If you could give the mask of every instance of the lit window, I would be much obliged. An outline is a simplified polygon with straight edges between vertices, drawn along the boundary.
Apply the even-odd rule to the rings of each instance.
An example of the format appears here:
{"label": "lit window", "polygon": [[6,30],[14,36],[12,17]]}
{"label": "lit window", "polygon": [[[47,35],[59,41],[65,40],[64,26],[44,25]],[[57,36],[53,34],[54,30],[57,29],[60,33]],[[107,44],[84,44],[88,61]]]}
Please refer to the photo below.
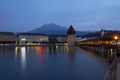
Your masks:
{"label": "lit window", "polygon": [[23,38],[20,40],[24,41],[27,39]]}

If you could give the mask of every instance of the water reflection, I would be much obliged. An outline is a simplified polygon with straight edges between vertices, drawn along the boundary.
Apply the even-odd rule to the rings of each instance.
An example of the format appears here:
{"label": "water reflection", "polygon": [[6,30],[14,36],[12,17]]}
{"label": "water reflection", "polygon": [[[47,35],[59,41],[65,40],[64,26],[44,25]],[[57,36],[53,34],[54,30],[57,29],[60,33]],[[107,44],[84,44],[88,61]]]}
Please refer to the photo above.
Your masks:
{"label": "water reflection", "polygon": [[72,58],[74,57],[75,53],[75,47],[73,46],[68,46],[68,56]]}
{"label": "water reflection", "polygon": [[15,57],[17,60],[18,48],[18,47],[15,47]]}
{"label": "water reflection", "polygon": [[[2,71],[0,75],[5,75],[5,77],[8,77],[12,75],[12,80],[20,80],[22,76],[23,77],[27,78],[23,80],[29,80],[33,79],[38,78],[38,80],[49,80],[52,76],[53,80],[59,79],[64,80],[76,80],[74,79],[83,80],[101,80],[97,78],[102,78],[104,75],[105,70],[107,70],[106,65],[107,65],[105,60],[103,61],[101,57],[97,57],[96,55],[91,52],[89,52],[85,51],[80,48],[76,47],[60,46],[33,46],[31,47],[20,47],[6,48],[0,48],[0,71]],[[16,57],[18,59],[13,59]],[[3,71],[4,73],[4,74],[2,73]],[[7,79],[2,79],[5,80]],[[42,65],[41,63],[42,61]],[[97,71],[97,75],[96,73]],[[14,76],[15,74],[15,78]]]}
{"label": "water reflection", "polygon": [[56,53],[58,56],[58,46],[56,46]]}
{"label": "water reflection", "polygon": [[24,72],[26,65],[26,47],[22,47],[20,48],[21,54],[21,63],[22,69]]}
{"label": "water reflection", "polygon": [[113,51],[113,49],[110,49],[110,55],[112,55]]}
{"label": "water reflection", "polygon": [[56,46],[49,46],[49,51],[52,55],[56,54],[57,51]]}
{"label": "water reflection", "polygon": [[54,55],[52,56],[56,55],[59,56],[60,55],[64,55],[64,53],[68,53],[68,49],[67,51],[68,46],[49,46],[45,49],[48,50],[45,52],[49,55]]}
{"label": "water reflection", "polygon": [[83,48],[78,47],[79,51],[81,51],[81,53],[86,53],[93,57],[93,59],[96,58],[96,59],[100,59],[105,62],[106,62],[107,59],[104,55],[95,53],[91,51],[82,49]]}
{"label": "water reflection", "polygon": [[42,64],[43,54],[43,47],[41,47],[39,48],[40,56],[40,61]]}

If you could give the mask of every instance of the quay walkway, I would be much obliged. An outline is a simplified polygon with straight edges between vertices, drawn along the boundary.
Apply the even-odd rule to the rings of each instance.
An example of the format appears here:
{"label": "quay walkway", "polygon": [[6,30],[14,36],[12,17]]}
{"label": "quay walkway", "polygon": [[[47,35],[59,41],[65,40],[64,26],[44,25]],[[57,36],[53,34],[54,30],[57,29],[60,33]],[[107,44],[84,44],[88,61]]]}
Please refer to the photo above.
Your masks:
{"label": "quay walkway", "polygon": [[120,80],[120,57],[117,58],[116,56],[115,58],[107,72],[104,77],[104,80]]}
{"label": "quay walkway", "polygon": [[116,80],[120,80],[120,58],[119,56],[118,61],[116,74]]}

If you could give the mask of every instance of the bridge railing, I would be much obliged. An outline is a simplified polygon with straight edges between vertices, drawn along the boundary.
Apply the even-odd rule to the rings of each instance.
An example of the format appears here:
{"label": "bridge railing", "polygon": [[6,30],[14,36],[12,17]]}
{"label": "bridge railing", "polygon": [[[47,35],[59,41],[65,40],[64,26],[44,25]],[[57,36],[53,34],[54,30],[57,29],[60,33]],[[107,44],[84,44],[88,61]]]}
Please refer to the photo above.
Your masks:
{"label": "bridge railing", "polygon": [[116,80],[116,76],[117,64],[117,56],[115,54],[115,57],[112,63],[104,77],[104,80]]}

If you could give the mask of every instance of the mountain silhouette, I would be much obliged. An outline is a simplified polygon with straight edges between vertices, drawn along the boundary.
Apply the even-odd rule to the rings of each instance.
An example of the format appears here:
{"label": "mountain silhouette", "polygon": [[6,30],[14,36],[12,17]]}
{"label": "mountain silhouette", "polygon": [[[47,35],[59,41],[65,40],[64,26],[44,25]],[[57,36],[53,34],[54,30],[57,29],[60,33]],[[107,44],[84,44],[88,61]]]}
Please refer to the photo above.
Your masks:
{"label": "mountain silhouette", "polygon": [[[45,24],[42,26],[33,30],[32,30],[27,33],[37,33],[50,35],[54,34],[61,35],[66,35],[66,33],[68,29],[67,27],[54,24],[55,23],[51,23],[49,24]],[[82,36],[90,32],[86,31],[76,31],[76,35],[78,36]]]}

